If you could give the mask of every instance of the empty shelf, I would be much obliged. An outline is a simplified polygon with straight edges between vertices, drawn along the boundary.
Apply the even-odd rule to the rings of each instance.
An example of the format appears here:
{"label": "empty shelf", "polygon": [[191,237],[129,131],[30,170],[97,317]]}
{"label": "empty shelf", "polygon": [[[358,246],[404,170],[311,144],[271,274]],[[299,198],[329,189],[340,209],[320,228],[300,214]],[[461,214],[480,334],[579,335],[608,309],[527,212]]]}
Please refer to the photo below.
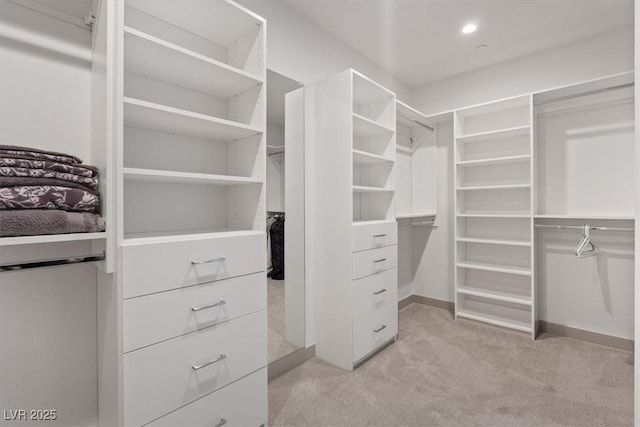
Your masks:
{"label": "empty shelf", "polygon": [[500,239],[473,238],[463,237],[455,239],[459,242],[470,243],[491,244],[495,245],[518,246],[529,247],[532,245],[530,241],[523,241]]}
{"label": "empty shelf", "polygon": [[244,71],[174,44],[129,27],[124,27],[125,40],[125,71],[130,72],[211,95],[228,99],[262,83],[261,79]]}
{"label": "empty shelf", "polygon": [[390,189],[377,187],[359,186],[354,185],[352,188],[353,188],[353,192],[372,193],[376,192],[380,193],[389,192],[394,192],[394,189]]}
{"label": "empty shelf", "polygon": [[80,233],[60,234],[44,235],[28,236],[6,237],[0,238],[0,246],[8,246],[28,244],[52,243],[89,240],[97,240],[106,238],[106,232],[97,232],[95,233]]}
{"label": "empty shelf", "polygon": [[489,212],[485,213],[460,213],[455,216],[465,218],[530,218],[532,214],[526,213],[519,213],[515,212],[511,213],[507,212]]}
{"label": "empty shelf", "polygon": [[353,130],[354,136],[359,137],[368,137],[394,133],[396,131],[394,129],[383,125],[377,122],[360,115],[356,113],[353,113]]}
{"label": "empty shelf", "polygon": [[457,165],[462,166],[470,166],[485,165],[500,164],[527,161],[531,159],[531,155],[520,155],[516,156],[511,156],[491,158],[474,160],[470,160],[457,162]]}
{"label": "empty shelf", "polygon": [[174,231],[144,232],[133,232],[125,233],[122,246],[131,246],[171,242],[186,241],[190,241],[208,239],[216,237],[231,237],[251,235],[264,235],[265,231],[245,230],[229,228],[221,229],[186,230]]}
{"label": "empty shelf", "polygon": [[530,297],[513,293],[482,289],[482,288],[466,285],[458,288],[457,292],[461,294],[476,296],[494,300],[507,302],[530,306],[532,305],[532,301]]}
{"label": "empty shelf", "polygon": [[496,185],[478,186],[458,187],[457,190],[460,191],[467,191],[488,190],[492,190],[515,189],[526,189],[532,186],[529,184],[508,184],[506,185]]}
{"label": "empty shelf", "polygon": [[393,163],[395,160],[378,155],[359,150],[353,149],[353,163],[357,165],[369,165],[374,164]]}
{"label": "empty shelf", "polygon": [[124,97],[124,118],[126,126],[141,128],[204,139],[229,142],[248,137],[262,132],[259,128],[241,123],[167,106],[131,98]]}
{"label": "empty shelf", "polygon": [[131,168],[124,168],[124,180],[142,182],[191,184],[226,185],[259,184],[262,180],[253,178],[234,176],[194,173],[159,170]]}
{"label": "empty shelf", "polygon": [[423,213],[418,213],[400,214],[396,214],[396,219],[408,219],[417,218],[434,217],[436,216],[436,212],[421,212]]}
{"label": "empty shelf", "polygon": [[385,100],[391,100],[394,95],[392,92],[355,70],[352,70],[353,76],[353,99],[355,104],[367,104]]}
{"label": "empty shelf", "polygon": [[529,268],[513,266],[509,266],[494,264],[475,262],[462,261],[457,263],[457,267],[487,271],[497,272],[518,275],[531,276],[532,274],[531,269]]}
{"label": "empty shelf", "polygon": [[463,143],[467,143],[480,142],[495,139],[502,139],[529,134],[531,127],[528,125],[523,126],[513,127],[465,135],[458,136],[456,141]]}
{"label": "empty shelf", "polygon": [[483,322],[499,326],[526,332],[531,332],[532,330],[531,326],[527,323],[515,320],[479,312],[463,309],[457,310],[457,316],[469,319]]}
{"label": "empty shelf", "polygon": [[535,214],[535,219],[577,219],[600,220],[635,220],[635,216],[631,215],[600,215],[586,214],[582,215],[578,214]]}

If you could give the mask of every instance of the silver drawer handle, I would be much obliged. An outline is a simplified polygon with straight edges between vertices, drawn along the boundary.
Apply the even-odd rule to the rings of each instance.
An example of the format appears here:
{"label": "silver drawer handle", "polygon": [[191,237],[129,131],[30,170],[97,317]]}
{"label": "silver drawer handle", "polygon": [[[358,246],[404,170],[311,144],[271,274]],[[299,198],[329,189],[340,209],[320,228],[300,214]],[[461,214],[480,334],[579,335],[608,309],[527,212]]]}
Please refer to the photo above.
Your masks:
{"label": "silver drawer handle", "polygon": [[192,369],[196,371],[197,371],[202,368],[206,367],[226,359],[227,356],[225,354],[221,354],[216,358],[214,359],[204,363],[200,365],[192,365]]}
{"label": "silver drawer handle", "polygon": [[383,289],[373,292],[374,295],[378,295],[383,293],[387,291],[387,290],[383,288]]}
{"label": "silver drawer handle", "polygon": [[372,238],[378,238],[385,237],[388,235],[386,234],[377,234],[372,236],[374,237]]}
{"label": "silver drawer handle", "polygon": [[386,258],[381,258],[383,259],[374,260],[373,263],[378,263],[386,261]]}
{"label": "silver drawer handle", "polygon": [[374,333],[378,333],[385,329],[386,327],[387,326],[383,324],[383,325],[378,328],[373,330]]}
{"label": "silver drawer handle", "polygon": [[220,418],[220,421],[213,427],[219,427],[223,426],[227,424],[227,419],[225,418]]}
{"label": "silver drawer handle", "polygon": [[226,258],[224,257],[217,257],[219,258],[214,258],[202,260],[192,260],[191,263],[193,265],[205,264],[217,262],[222,262],[226,260]]}
{"label": "silver drawer handle", "polygon": [[193,306],[191,308],[192,311],[196,312],[207,309],[214,308],[220,306],[222,306],[226,304],[226,301],[222,300],[212,304],[197,307]]}

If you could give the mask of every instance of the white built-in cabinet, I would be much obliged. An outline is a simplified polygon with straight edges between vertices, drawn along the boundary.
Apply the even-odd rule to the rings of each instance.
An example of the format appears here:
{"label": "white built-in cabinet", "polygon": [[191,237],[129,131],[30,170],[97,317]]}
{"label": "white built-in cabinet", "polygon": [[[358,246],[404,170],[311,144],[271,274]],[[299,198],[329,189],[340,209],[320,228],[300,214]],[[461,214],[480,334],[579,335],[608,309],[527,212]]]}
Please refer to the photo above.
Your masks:
{"label": "white built-in cabinet", "polygon": [[396,103],[395,94],[354,70],[349,69],[305,88],[305,138],[310,161],[307,165],[308,217],[311,225],[310,236],[314,244],[310,250],[308,267],[314,288],[315,332],[316,356],[349,371],[377,350],[394,339],[397,334],[397,227],[395,219],[396,133]]}
{"label": "white built-in cabinet", "polygon": [[99,369],[99,416],[101,425],[259,425],[267,423],[267,359],[265,245],[266,88],[265,49],[266,21],[230,1],[155,1],[102,1],[95,28],[93,71],[94,150],[102,153],[107,199],[107,258],[113,260],[98,277]]}

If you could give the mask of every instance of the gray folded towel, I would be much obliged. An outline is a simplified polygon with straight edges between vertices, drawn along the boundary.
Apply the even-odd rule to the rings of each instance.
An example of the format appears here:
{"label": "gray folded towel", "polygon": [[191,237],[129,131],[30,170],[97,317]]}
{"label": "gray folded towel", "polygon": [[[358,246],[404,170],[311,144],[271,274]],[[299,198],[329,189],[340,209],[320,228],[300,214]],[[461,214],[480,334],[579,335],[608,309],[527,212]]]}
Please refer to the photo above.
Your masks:
{"label": "gray folded towel", "polygon": [[68,212],[56,210],[44,210],[30,209],[28,210],[14,210],[0,211],[0,237],[9,237],[54,234],[83,233],[100,232],[105,230],[105,222],[99,215],[83,212]]}

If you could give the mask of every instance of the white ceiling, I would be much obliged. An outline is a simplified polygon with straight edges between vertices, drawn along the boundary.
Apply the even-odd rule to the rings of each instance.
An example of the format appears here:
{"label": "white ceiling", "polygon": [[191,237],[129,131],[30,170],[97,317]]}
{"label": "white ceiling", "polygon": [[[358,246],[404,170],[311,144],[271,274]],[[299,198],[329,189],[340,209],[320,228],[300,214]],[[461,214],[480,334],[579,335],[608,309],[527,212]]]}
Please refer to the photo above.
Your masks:
{"label": "white ceiling", "polygon": [[[553,47],[633,25],[633,0],[280,0],[324,30],[328,32],[409,86],[414,87],[461,73],[484,67]],[[468,22],[476,22],[479,30],[469,35],[461,35],[461,27]],[[488,45],[482,52],[475,48],[480,44]]]}

